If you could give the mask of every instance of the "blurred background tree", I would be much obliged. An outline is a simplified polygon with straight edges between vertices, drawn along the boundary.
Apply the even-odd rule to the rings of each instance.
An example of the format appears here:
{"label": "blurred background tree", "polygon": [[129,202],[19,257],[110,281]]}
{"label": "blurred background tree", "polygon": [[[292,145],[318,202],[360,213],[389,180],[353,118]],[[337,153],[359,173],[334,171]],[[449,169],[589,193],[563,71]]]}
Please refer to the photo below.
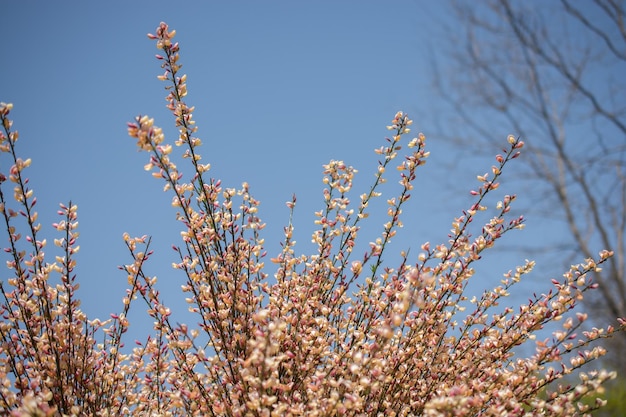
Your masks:
{"label": "blurred background tree", "polygon": [[[458,160],[482,147],[488,154],[508,133],[521,136],[527,145],[525,170],[521,177],[534,198],[522,209],[531,216],[540,217],[567,233],[557,236],[548,228],[527,247],[515,249],[536,259],[570,252],[572,263],[581,256],[592,257],[605,247],[616,254],[603,270],[593,276],[600,288],[591,298],[585,300],[586,306],[597,323],[613,323],[616,317],[626,317],[626,284],[624,280],[626,207],[626,30],[624,18],[625,2],[616,0],[572,1],[528,1],[492,0],[477,2],[450,0],[446,7],[432,60],[434,86],[447,111],[437,110],[441,132],[461,152]],[[626,333],[609,340],[608,365],[626,376]]]}

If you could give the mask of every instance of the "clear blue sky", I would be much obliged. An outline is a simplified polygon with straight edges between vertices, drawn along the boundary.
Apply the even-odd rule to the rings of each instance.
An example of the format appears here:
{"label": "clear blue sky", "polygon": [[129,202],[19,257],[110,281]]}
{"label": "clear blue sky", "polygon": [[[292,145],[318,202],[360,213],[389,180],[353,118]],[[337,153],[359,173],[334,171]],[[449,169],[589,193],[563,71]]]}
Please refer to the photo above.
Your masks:
{"label": "clear blue sky", "polygon": [[[129,262],[121,234],[152,235],[154,254],[147,272],[159,276],[159,284],[175,308],[186,309],[177,294],[185,276],[169,268],[176,255],[168,248],[181,241],[169,194],[161,192],[163,185],[143,170],[149,155],[138,152],[134,140],[127,136],[125,124],[138,114],[150,114],[172,142],[177,134],[164,102],[164,84],[155,78],[162,71],[153,56],[158,50],[146,36],[163,20],[176,30],[190,93],[186,102],[196,107],[195,117],[203,143],[202,154],[213,166],[210,175],[222,179],[225,186],[236,187],[248,180],[253,194],[262,202],[260,215],[266,222],[265,236],[269,256],[277,253],[289,212],[283,203],[297,194],[296,237],[302,252],[308,252],[314,212],[322,207],[321,165],[339,158],[359,169],[355,198],[369,186],[377,162],[372,150],[383,145],[387,124],[398,110],[405,110],[414,120],[413,132],[425,132],[431,156],[420,174],[412,205],[406,209],[405,229],[396,241],[396,251],[410,246],[416,256],[423,241],[445,242],[451,220],[470,204],[470,196],[449,188],[457,173],[449,169],[452,152],[437,136],[429,62],[437,50],[437,38],[429,32],[443,13],[430,1],[293,2],[118,2],[30,2],[6,1],[2,3],[3,55],[0,71],[0,101],[14,103],[14,127],[20,131],[19,153],[34,160],[27,174],[36,193],[43,235],[52,243],[58,203],[71,200],[79,206],[80,251],[78,273],[84,310],[93,317],[119,310],[127,278],[116,266]],[[486,282],[495,283],[505,271],[523,262],[524,255],[508,256],[491,256]],[[489,158],[457,182],[462,190],[475,185],[474,175],[488,171],[493,160]],[[364,234],[374,237],[386,219],[385,214],[373,218]],[[528,236],[538,229],[531,223],[524,233]]]}

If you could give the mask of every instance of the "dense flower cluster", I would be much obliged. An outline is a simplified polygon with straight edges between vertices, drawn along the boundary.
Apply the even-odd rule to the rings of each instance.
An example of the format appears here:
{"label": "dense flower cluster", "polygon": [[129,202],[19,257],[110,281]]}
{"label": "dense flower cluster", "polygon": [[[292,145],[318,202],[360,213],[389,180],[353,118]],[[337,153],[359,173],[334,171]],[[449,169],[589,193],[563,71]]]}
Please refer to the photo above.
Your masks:
{"label": "dense flower cluster", "polygon": [[[601,392],[601,384],[613,376],[605,371],[581,371],[582,367],[605,353],[602,347],[592,343],[626,327],[597,329],[577,335],[588,316],[571,311],[594,285],[590,277],[612,253],[604,250],[597,260],[588,259],[553,281],[554,289],[516,308],[505,306],[510,289],[534,268],[531,260],[507,273],[498,286],[470,299],[464,294],[475,264],[508,231],[523,228],[523,217],[509,217],[515,195],[504,195],[495,207],[493,217],[476,232],[471,224],[479,211],[488,211],[484,198],[497,190],[502,169],[519,154],[524,142],[512,136],[490,173],[478,177],[481,187],[471,192],[476,200],[453,222],[448,241],[435,245],[424,243],[414,259],[403,252],[397,266],[385,265],[383,255],[402,224],[402,210],[411,197],[418,167],[428,158],[422,133],[404,143],[412,122],[404,112],[397,113],[388,128],[393,134],[376,152],[380,157],[374,182],[354,206],[351,199],[355,169],[338,160],[324,165],[323,209],[316,213],[315,250],[310,256],[297,254],[291,221],[285,226],[282,251],[270,259],[273,277],[269,276],[257,202],[245,182],[239,189],[222,187],[221,181],[207,178],[210,164],[202,164],[192,110],[183,100],[187,92],[185,75],[179,75],[179,46],[164,22],[150,38],[156,41],[164,73],[158,78],[168,83],[168,105],[180,134],[174,145],[183,146],[193,172],[188,181],[170,157],[172,148],[149,116],[138,116],[128,127],[128,132],[151,157],[145,168],[164,182],[183,228],[181,246],[173,246],[179,259],[172,265],[186,277],[182,290],[198,325],[174,324],[170,310],[162,301],[154,278],[144,273],[151,254],[149,237],[123,236],[133,262],[123,266],[129,285],[121,310],[105,321],[90,320],[79,310],[74,271],[78,237],[76,205],[60,205],[61,220],[53,226],[61,235],[53,242],[64,254],[51,263],[45,257],[46,239],[41,239],[33,192],[23,174],[31,161],[18,158],[15,147],[18,136],[8,117],[12,105],[1,103],[0,150],[12,159],[8,177],[1,173],[0,207],[8,234],[9,275],[2,276],[0,314],[0,408],[4,416],[85,415],[318,416],[343,415],[395,416],[560,415],[585,414],[595,407],[581,404],[582,397]],[[359,258],[354,252],[371,201],[379,197],[390,166],[398,170],[399,192],[388,199],[382,231]],[[136,299],[143,299],[154,322],[152,335],[129,350],[123,343],[129,309]],[[550,339],[535,340],[537,331],[554,321],[563,323]],[[514,354],[516,346],[534,342],[535,354],[526,358]],[[580,381],[568,385],[557,380],[576,373]],[[5,196],[5,180],[14,184],[12,202]],[[26,221],[25,238],[18,231],[17,221]],[[296,196],[286,204],[293,213]]]}

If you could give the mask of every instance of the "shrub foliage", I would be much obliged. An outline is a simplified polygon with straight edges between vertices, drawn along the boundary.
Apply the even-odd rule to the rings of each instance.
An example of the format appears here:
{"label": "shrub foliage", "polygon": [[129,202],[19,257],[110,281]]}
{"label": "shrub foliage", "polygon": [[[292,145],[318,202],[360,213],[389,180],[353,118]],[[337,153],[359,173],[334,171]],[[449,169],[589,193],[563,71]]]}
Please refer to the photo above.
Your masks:
{"label": "shrub foliage", "polygon": [[[387,128],[393,133],[376,152],[380,157],[372,187],[351,202],[354,169],[338,160],[324,166],[323,210],[315,213],[314,254],[297,254],[291,221],[285,226],[281,252],[266,260],[258,205],[245,182],[239,189],[223,187],[221,181],[207,177],[211,165],[202,163],[192,108],[185,103],[186,76],[180,74],[179,45],[171,40],[176,33],[163,23],[148,37],[156,41],[167,91],[167,101],[180,135],[174,144],[184,148],[183,160],[193,172],[187,183],[171,155],[172,146],[166,143],[162,130],[147,116],[139,116],[127,126],[129,134],[151,158],[145,168],[165,184],[184,230],[174,266],[186,277],[182,289],[197,323],[192,326],[175,323],[160,294],[155,279],[144,272],[151,253],[149,237],[123,237],[133,261],[121,268],[127,273],[128,288],[119,311],[106,320],[89,319],[80,309],[75,272],[78,234],[76,204],[61,204],[54,243],[63,252],[51,262],[35,209],[36,198],[24,174],[32,161],[17,156],[18,134],[8,117],[13,105],[1,103],[1,152],[11,160],[9,172],[0,174],[0,207],[8,240],[8,266],[0,284],[2,294],[0,332],[0,407],[3,416],[84,415],[104,416],[143,415],[260,416],[281,415],[425,415],[580,415],[602,405],[602,400],[578,401],[600,392],[611,372],[581,369],[605,352],[596,342],[625,327],[582,330],[588,315],[572,310],[595,285],[590,278],[612,254],[608,250],[575,266],[553,282],[554,288],[515,308],[505,305],[510,291],[535,265],[530,261],[505,274],[500,284],[476,297],[466,295],[467,284],[474,274],[474,265],[506,232],[523,227],[523,218],[510,216],[515,195],[503,195],[493,209],[486,208],[485,197],[496,192],[504,167],[520,155],[524,142],[511,136],[489,175],[478,176],[480,186],[471,192],[475,201],[454,220],[446,242],[435,245],[424,243],[418,256],[402,252],[398,264],[393,267],[382,262],[388,245],[402,224],[402,209],[410,201],[417,170],[428,158],[424,134],[406,140],[412,121],[400,111]],[[396,174],[400,184],[397,195],[389,197],[382,233],[359,255],[354,253],[364,224],[368,219],[370,202],[381,197],[380,186]],[[149,338],[131,347],[124,347],[124,335],[129,330],[128,313],[137,300],[143,300],[154,325]],[[537,340],[537,334],[548,322],[561,322],[551,338]],[[476,231],[472,224],[478,212],[492,210],[493,216]],[[534,354],[523,358],[515,348],[534,343]],[[293,214],[296,197],[286,204]]]}

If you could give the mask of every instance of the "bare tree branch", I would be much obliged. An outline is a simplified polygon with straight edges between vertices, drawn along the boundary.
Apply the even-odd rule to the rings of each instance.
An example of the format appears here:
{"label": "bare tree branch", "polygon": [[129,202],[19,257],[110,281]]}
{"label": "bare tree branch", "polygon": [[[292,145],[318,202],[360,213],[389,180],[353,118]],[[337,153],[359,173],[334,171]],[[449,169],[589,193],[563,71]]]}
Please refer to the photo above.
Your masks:
{"label": "bare tree branch", "polygon": [[[589,299],[589,305],[597,311],[596,320],[626,316],[625,250],[626,208],[626,84],[621,74],[626,73],[626,31],[624,25],[624,1],[607,0],[579,3],[563,0],[557,3],[519,2],[508,0],[493,0],[477,4],[451,0],[457,26],[445,36],[442,63],[452,62],[450,76],[445,78],[439,70],[435,75],[435,86],[454,111],[453,117],[462,119],[464,127],[472,130],[488,142],[501,139],[493,136],[494,127],[508,128],[510,133],[524,137],[527,144],[528,180],[536,195],[543,197],[526,211],[557,216],[569,231],[569,237],[562,236],[570,245],[572,253],[592,257],[600,250],[606,248],[614,251],[615,255],[602,271],[595,274],[595,279],[600,285],[600,298]],[[454,124],[449,123],[449,131],[445,133],[454,140]],[[620,367],[626,372],[626,360],[618,358]],[[621,348],[626,350],[626,337],[621,337]]]}

